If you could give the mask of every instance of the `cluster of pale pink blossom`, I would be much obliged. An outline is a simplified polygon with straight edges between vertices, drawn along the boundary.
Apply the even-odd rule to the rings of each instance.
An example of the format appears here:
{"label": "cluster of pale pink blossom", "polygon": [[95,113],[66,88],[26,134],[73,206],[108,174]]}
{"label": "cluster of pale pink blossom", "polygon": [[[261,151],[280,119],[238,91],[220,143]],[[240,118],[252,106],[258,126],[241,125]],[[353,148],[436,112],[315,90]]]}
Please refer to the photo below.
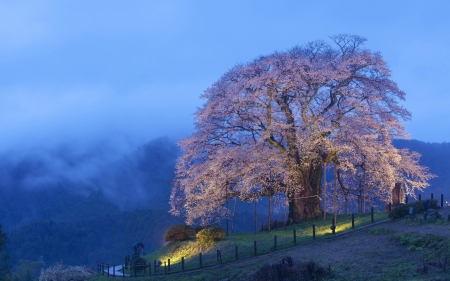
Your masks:
{"label": "cluster of pale pink blossom", "polygon": [[360,200],[361,194],[370,199],[390,200],[390,191],[396,182],[403,183],[406,194],[410,195],[428,186],[427,182],[432,176],[425,168],[418,165],[419,154],[395,148],[392,143],[393,138],[408,138],[399,120],[408,120],[411,114],[398,103],[406,96],[391,79],[390,72],[380,54],[372,52],[363,48],[364,39],[357,36],[340,35],[332,37],[333,45],[318,41],[286,51],[260,57],[252,62],[236,66],[225,74],[201,95],[207,102],[196,112],[196,129],[192,136],[181,141],[180,145],[184,153],[178,160],[176,178],[171,197],[171,213],[185,215],[188,223],[207,224],[230,214],[223,202],[233,197],[249,201],[258,200],[261,196],[286,195],[289,206],[289,217],[291,221],[316,215],[320,212],[320,198],[323,194],[321,181],[324,163],[336,167],[337,189],[335,194],[345,201]]}
{"label": "cluster of pale pink blossom", "polygon": [[89,271],[82,267],[78,266],[66,266],[59,262],[53,266],[42,270],[39,277],[39,281],[66,281],[70,280],[77,281],[82,281],[86,280],[92,276],[93,276],[93,272]]}

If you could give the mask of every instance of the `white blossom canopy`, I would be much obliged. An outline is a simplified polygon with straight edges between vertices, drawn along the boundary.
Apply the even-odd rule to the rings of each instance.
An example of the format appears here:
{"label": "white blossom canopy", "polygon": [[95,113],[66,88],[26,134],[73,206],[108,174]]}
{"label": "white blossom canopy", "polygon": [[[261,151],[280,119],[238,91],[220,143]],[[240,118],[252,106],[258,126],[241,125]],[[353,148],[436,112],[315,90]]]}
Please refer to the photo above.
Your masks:
{"label": "white blossom canopy", "polygon": [[256,200],[261,196],[283,192],[289,199],[290,213],[318,214],[320,203],[317,198],[307,202],[297,199],[321,195],[320,174],[322,161],[333,162],[339,169],[340,187],[348,192],[359,189],[362,171],[364,171],[364,185],[378,198],[388,201],[390,188],[398,181],[405,183],[407,195],[427,186],[427,180],[433,176],[425,168],[418,165],[419,155],[392,146],[392,138],[408,138],[399,120],[408,120],[411,114],[398,103],[406,96],[391,79],[390,72],[380,54],[361,48],[365,39],[357,36],[340,35],[333,37],[334,47],[319,40],[287,51],[260,57],[252,62],[236,66],[226,73],[201,96],[207,101],[196,113],[196,126],[194,134],[179,143],[184,153],[178,160],[175,180],[170,202],[173,214],[185,214],[188,223],[199,222],[205,224],[227,215],[228,211],[223,204],[228,198],[239,197],[245,200]]}

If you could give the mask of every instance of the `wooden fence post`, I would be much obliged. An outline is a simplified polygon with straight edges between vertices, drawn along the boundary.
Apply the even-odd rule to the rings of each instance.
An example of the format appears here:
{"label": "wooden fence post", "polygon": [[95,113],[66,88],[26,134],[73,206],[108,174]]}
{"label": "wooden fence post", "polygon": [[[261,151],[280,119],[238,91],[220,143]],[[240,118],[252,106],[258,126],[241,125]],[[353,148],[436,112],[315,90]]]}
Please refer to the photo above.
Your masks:
{"label": "wooden fence post", "polygon": [[317,239],[316,238],[315,235],[316,237],[315,228],[315,224],[312,225],[313,236],[313,240]]}
{"label": "wooden fence post", "polygon": [[296,230],[294,227],[293,232],[293,236],[294,244],[296,244]]}
{"label": "wooden fence post", "polygon": [[219,250],[217,250],[217,263],[222,264],[221,251]]}
{"label": "wooden fence post", "polygon": [[277,237],[275,234],[274,239],[274,251],[276,251],[277,245]]}
{"label": "wooden fence post", "polygon": [[351,216],[352,222],[352,227],[354,230],[355,225],[354,224],[354,213],[352,213],[352,218]]}
{"label": "wooden fence post", "polygon": [[374,209],[372,205],[371,210],[371,222],[374,222]]}
{"label": "wooden fence post", "polygon": [[332,226],[331,227],[332,233],[334,236],[336,227],[335,224],[335,220],[333,217],[332,222]]}
{"label": "wooden fence post", "polygon": [[185,261],[183,256],[181,261],[182,267],[182,271],[185,271]]}

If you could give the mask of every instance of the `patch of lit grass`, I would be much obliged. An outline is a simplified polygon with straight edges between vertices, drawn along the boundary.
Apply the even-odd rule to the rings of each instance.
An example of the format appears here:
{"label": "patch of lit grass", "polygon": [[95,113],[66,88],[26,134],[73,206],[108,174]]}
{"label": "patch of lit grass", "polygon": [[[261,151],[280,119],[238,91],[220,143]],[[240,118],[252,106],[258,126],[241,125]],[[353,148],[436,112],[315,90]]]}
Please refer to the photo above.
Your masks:
{"label": "patch of lit grass", "polygon": [[[171,266],[177,271],[181,270],[181,260],[184,256],[186,270],[200,267],[200,252],[202,255],[202,266],[214,265],[218,263],[217,252],[219,250],[221,254],[222,264],[236,260],[236,247],[238,251],[237,258],[240,259],[254,256],[254,241],[256,241],[256,249],[257,255],[265,254],[270,252],[295,246],[293,234],[295,228],[296,234],[296,243],[300,244],[313,241],[313,223],[315,227],[316,240],[329,236],[332,232],[330,228],[331,224],[331,220],[334,216],[329,215],[327,220],[320,218],[311,219],[295,224],[273,230],[254,233],[233,233],[214,243],[209,245],[205,245],[195,240],[184,241],[180,242],[172,242],[145,257],[145,259],[151,263],[158,260],[166,262],[170,259]],[[351,219],[351,215],[338,215],[336,225],[336,233],[346,231],[352,228]],[[370,214],[354,216],[355,228],[372,223]],[[375,213],[374,220],[379,221],[387,218],[387,213]],[[276,248],[275,246],[274,237],[276,235]]]}

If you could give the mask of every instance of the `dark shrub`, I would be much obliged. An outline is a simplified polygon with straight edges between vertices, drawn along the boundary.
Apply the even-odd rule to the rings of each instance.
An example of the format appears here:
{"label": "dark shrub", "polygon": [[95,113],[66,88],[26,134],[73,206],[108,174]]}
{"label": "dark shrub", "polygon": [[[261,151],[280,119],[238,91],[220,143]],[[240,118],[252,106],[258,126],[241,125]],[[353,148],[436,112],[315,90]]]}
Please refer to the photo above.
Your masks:
{"label": "dark shrub", "polygon": [[205,244],[213,243],[213,242],[222,238],[225,236],[225,230],[222,228],[218,226],[208,226],[196,234],[197,239],[202,243]]}
{"label": "dark shrub", "polygon": [[269,265],[265,265],[259,269],[256,273],[250,276],[248,280],[255,281],[265,280],[270,281],[282,281],[286,280],[309,281],[314,281],[327,280],[328,277],[332,277],[331,269],[330,267],[327,269],[321,266],[317,263],[313,261],[307,261],[305,262],[301,262],[295,265],[287,263],[280,263]]}
{"label": "dark shrub", "polygon": [[393,219],[397,219],[402,218],[409,214],[409,207],[413,207],[415,211],[416,214],[421,213],[427,209],[429,208],[427,207],[434,209],[439,209],[439,207],[437,204],[437,200],[426,200],[422,201],[419,201],[411,203],[401,205],[396,207],[389,212],[389,217]]}
{"label": "dark shrub", "polygon": [[164,238],[166,242],[173,241],[182,241],[186,240],[190,237],[195,236],[195,232],[193,228],[187,225],[175,225],[166,230],[165,235],[164,233]]}

